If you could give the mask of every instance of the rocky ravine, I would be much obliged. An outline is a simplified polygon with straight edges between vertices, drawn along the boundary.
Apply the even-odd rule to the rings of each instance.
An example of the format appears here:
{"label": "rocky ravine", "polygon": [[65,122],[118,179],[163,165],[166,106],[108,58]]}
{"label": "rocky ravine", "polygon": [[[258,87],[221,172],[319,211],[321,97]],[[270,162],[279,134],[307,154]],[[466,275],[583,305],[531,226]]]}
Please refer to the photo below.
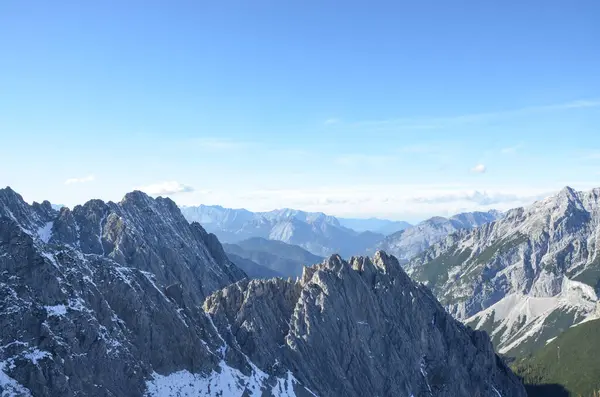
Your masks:
{"label": "rocky ravine", "polygon": [[73,209],[54,210],[48,202],[30,205],[9,188],[0,190],[0,390],[1,396],[331,396],[390,395],[439,396],[525,396],[517,379],[496,356],[486,335],[468,330],[445,313],[426,288],[413,284],[394,259],[380,253],[372,260],[360,257],[347,263],[336,257],[306,270],[300,281],[278,279],[247,281],[244,273],[228,261],[219,242],[196,222],[189,225],[171,199],[152,199],[140,192],[129,193],[119,204],[94,200]]}
{"label": "rocky ravine", "polygon": [[531,206],[508,211],[502,219],[479,227],[470,232],[465,231],[452,234],[417,257],[406,265],[407,272],[414,278],[428,285],[451,313],[471,326],[488,331],[501,354],[517,357],[533,352],[574,324],[600,316],[597,297],[600,290],[600,189],[584,192],[577,192],[567,186],[556,195],[537,202]]}

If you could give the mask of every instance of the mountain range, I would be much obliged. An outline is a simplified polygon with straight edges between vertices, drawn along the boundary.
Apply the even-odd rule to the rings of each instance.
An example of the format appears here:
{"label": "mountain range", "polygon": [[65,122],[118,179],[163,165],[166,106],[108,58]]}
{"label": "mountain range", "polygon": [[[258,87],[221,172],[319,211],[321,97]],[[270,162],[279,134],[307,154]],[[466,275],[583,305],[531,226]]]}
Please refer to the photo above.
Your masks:
{"label": "mountain range", "polygon": [[247,275],[230,261],[217,238],[196,222],[188,223],[175,203],[167,198],[153,199],[138,191],[129,193],[118,203],[93,200],[73,208],[53,209],[49,202],[28,204],[9,187],[0,192],[0,393],[12,396],[299,396],[525,396],[525,387],[496,353],[485,332],[471,330],[450,316],[426,287],[411,280],[394,257],[377,251],[372,258],[358,256],[346,261],[336,255],[305,269],[299,279],[248,280]]}
{"label": "mountain range", "polygon": [[340,221],[335,217],[320,213],[313,213],[290,209],[285,209],[255,213],[242,209],[230,209],[217,206],[207,206],[201,205],[197,207],[182,207],[181,211],[188,221],[201,223],[210,232],[215,234],[222,242],[234,244],[250,238],[257,237],[272,240],[276,240],[301,247],[315,255],[323,257],[337,253],[345,257],[363,253],[368,249],[383,239],[385,235],[369,231],[358,232],[342,225]]}
{"label": "mountain range", "polygon": [[600,188],[581,193],[567,187],[556,194],[527,207],[510,210],[500,219],[469,231],[464,230],[451,234],[410,261],[405,268],[412,277],[428,286],[450,313],[473,328],[487,331],[499,352],[505,356],[519,358],[535,352],[573,325],[596,318],[600,315],[598,297],[600,286]]}
{"label": "mountain range", "polygon": [[221,241],[234,244],[247,239],[257,237],[272,240],[276,240],[301,247],[318,256],[325,256],[338,253],[343,257],[366,254],[371,255],[378,250],[383,250],[392,254],[404,262],[440,240],[450,233],[463,229],[471,229],[498,218],[502,215],[497,211],[462,213],[448,218],[434,217],[414,225],[401,221],[384,220],[375,218],[361,219],[339,218],[321,213],[311,213],[298,210],[286,209],[255,213],[244,209],[232,209],[215,206],[200,205],[196,207],[181,207],[182,213],[191,222],[199,222],[209,231],[218,236]]}

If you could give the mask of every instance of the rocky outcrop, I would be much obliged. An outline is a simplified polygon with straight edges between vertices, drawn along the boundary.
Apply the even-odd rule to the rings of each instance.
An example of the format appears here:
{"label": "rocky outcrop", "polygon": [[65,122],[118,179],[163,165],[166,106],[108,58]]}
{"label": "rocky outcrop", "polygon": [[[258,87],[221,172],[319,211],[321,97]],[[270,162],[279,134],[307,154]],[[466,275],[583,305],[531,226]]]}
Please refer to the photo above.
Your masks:
{"label": "rocky outcrop", "polygon": [[320,396],[526,396],[519,381],[495,354],[491,343],[485,333],[468,329],[448,315],[425,286],[414,283],[404,272],[396,259],[378,251],[373,258],[355,257],[348,262],[335,255],[321,264],[306,268],[300,280],[244,280],[208,296],[204,305],[228,345],[237,346],[258,366],[279,377],[291,370],[295,379]]}

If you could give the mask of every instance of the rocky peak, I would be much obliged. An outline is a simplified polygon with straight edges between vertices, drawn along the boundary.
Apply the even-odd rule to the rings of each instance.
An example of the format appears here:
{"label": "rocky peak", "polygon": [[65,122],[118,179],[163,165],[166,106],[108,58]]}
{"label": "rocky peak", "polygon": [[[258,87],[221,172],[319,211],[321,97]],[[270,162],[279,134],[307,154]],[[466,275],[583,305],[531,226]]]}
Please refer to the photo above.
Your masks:
{"label": "rocky peak", "polygon": [[17,194],[8,188],[0,190],[0,332],[0,393],[17,396],[142,395],[148,388],[147,382],[159,373],[170,373],[182,370],[198,373],[209,372],[219,364],[212,350],[218,349],[220,341],[213,327],[199,307],[205,296],[246,276],[224,257],[214,257],[220,245],[198,226],[187,223],[171,200],[152,199],[140,192],[129,194],[119,203],[92,200],[71,210],[65,207],[56,212],[46,203],[29,205]]}
{"label": "rocky peak", "polygon": [[518,380],[494,353],[490,341],[483,333],[473,332],[451,318],[426,288],[411,281],[395,258],[378,251],[373,257],[354,257],[347,261],[335,254],[321,263],[306,268],[300,280],[264,280],[242,281],[213,294],[205,300],[204,308],[211,316],[220,333],[230,346],[237,346],[254,363],[268,373],[275,375],[291,371],[295,380],[319,396],[407,395],[434,396],[478,395],[487,396],[505,395],[526,396]]}

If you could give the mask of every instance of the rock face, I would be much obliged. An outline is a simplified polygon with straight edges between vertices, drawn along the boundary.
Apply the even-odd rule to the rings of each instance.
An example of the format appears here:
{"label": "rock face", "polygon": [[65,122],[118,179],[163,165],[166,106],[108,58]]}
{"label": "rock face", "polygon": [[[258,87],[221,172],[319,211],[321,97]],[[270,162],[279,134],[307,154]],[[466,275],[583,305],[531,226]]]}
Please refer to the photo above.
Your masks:
{"label": "rock face", "polygon": [[244,280],[217,292],[207,298],[204,308],[211,316],[228,346],[237,346],[256,365],[281,378],[291,371],[295,379],[320,396],[526,396],[521,383],[496,355],[486,334],[463,326],[446,313],[427,288],[412,281],[401,268],[396,259],[378,251],[373,258],[355,257],[348,262],[335,255],[321,264],[306,268],[301,280]]}
{"label": "rock face", "polygon": [[600,188],[584,193],[566,187],[556,195],[535,203],[531,207],[509,210],[502,219],[472,230],[455,233],[429,249],[406,265],[407,272],[414,278],[427,284],[450,312],[473,327],[488,331],[501,354],[518,357],[534,351],[572,325],[597,316],[596,307],[600,285]]}
{"label": "rock face", "polygon": [[422,252],[432,245],[440,241],[450,234],[462,230],[469,230],[500,218],[501,214],[498,211],[493,210],[486,212],[474,212],[457,214],[449,218],[439,217],[435,217],[431,218],[386,237],[383,241],[379,242],[374,249],[369,250],[366,252],[373,252],[377,250],[383,250],[395,256],[402,262],[406,262]]}
{"label": "rock face", "polygon": [[217,235],[222,242],[229,243],[237,243],[243,240],[259,237],[264,239],[275,240],[302,247],[313,254],[322,257],[338,253],[345,257],[363,253],[367,248],[372,247],[384,238],[383,234],[375,233],[370,231],[358,232],[343,226],[337,218],[320,213],[313,213],[290,209],[285,209],[255,213],[242,209],[230,209],[217,206],[206,206],[202,205],[197,207],[181,207],[182,213],[190,222],[195,221],[202,223],[209,231]]}
{"label": "rock face", "polygon": [[128,193],[120,203],[93,200],[72,209],[54,210],[49,202],[28,204],[10,188],[0,189],[0,395],[4,396],[252,396],[277,397],[381,395],[450,396],[525,396],[516,378],[495,355],[484,333],[470,331],[447,315],[426,288],[413,284],[394,259],[379,253],[373,260],[358,258],[346,263],[336,257],[306,270],[301,281],[276,279],[248,281],[244,273],[229,261],[218,240],[196,223],[188,224],[171,199],[152,199],[140,192]]}
{"label": "rock face", "polygon": [[47,203],[27,205],[18,194],[8,188],[0,190],[0,345],[0,391],[2,395],[32,396],[125,396],[142,395],[148,388],[147,383],[152,377],[184,370],[196,373],[207,373],[218,367],[220,360],[211,350],[220,347],[220,340],[210,321],[199,308],[206,295],[244,277],[244,273],[228,261],[220,245],[197,224],[189,224],[170,199],[152,199],[139,192],[129,193],[119,204],[94,200],[73,209],[63,208],[58,212]]}

